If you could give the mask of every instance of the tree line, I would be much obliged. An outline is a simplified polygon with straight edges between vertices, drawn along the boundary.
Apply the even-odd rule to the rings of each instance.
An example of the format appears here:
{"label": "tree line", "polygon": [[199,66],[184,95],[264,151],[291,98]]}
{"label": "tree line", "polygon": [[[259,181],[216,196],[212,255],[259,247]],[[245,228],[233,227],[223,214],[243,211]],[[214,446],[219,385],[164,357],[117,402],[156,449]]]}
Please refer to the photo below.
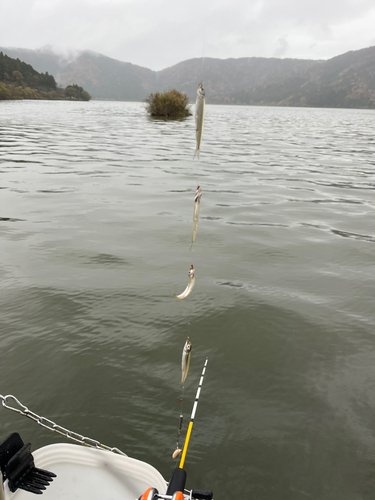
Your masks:
{"label": "tree line", "polygon": [[12,58],[0,52],[0,100],[19,99],[68,99],[83,100],[87,101],[91,99],[90,94],[77,85],[70,85],[64,89],[58,88],[55,80],[53,76],[47,73],[39,73],[30,65],[17,59]]}

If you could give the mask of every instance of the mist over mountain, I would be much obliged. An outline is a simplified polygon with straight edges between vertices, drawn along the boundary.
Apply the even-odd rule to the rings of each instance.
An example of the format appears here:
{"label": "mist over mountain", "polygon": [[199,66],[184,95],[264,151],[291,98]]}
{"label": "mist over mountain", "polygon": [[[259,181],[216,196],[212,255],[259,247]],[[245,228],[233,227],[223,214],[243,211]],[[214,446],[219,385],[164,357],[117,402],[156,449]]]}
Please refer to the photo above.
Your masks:
{"label": "mist over mountain", "polygon": [[73,82],[85,88],[95,99],[105,99],[135,101],[142,101],[151,92],[162,91],[174,88],[189,95],[191,102],[195,101],[197,85],[200,80],[204,82],[207,103],[224,104],[342,107],[375,108],[375,47],[352,51],[325,61],[294,59],[262,58],[257,57],[233,59],[198,58],[185,61],[160,71],[155,71],[89,51],[76,52],[72,51],[59,52],[49,46],[36,50],[5,48],[0,48],[5,54],[31,64],[38,71],[54,75],[57,83],[63,86]]}
{"label": "mist over mountain", "polygon": [[79,51],[58,50],[49,45],[36,49],[32,49],[12,48],[0,49],[2,52],[10,57],[17,59],[17,58],[31,65],[37,72],[47,72],[55,77],[58,73],[72,61],[78,57],[80,53]]}
{"label": "mist over mountain", "polygon": [[67,85],[66,88],[58,88],[54,76],[47,73],[38,72],[29,64],[17,58],[13,58],[0,51],[0,100],[38,99],[61,100],[70,99],[87,101],[92,98],[83,88],[77,85]]}

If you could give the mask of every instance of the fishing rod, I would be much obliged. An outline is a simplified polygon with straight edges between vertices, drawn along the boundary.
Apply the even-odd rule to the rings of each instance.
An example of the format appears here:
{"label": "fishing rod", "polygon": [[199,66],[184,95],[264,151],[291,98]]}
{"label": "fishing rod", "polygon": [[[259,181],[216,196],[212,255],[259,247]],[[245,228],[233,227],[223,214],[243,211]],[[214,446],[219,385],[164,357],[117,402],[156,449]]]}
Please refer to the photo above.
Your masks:
{"label": "fishing rod", "polygon": [[185,460],[193,425],[201,390],[206,369],[208,361],[208,358],[206,358],[200,379],[194,403],[187,432],[183,449],[180,460],[179,467],[174,470],[170,481],[168,487],[166,494],[169,495],[173,495],[177,492],[183,492],[185,487],[186,479],[186,472],[183,468],[184,466]]}
{"label": "fishing rod", "polygon": [[186,437],[185,442],[180,461],[179,468],[183,469],[184,464],[187,450],[193,425],[196,411],[202,386],[208,360],[207,357],[202,371],[202,372],[197,391],[193,407],[189,424]]}
{"label": "fishing rod", "polygon": [[199,383],[192,411],[189,425],[179,466],[180,467],[174,469],[170,482],[169,482],[166,494],[160,494],[156,488],[150,487],[140,496],[138,500],[190,500],[194,499],[199,500],[212,500],[213,496],[213,492],[208,490],[192,490],[186,495],[185,485],[187,473],[183,468],[195,416],[208,360],[208,358],[206,358]]}

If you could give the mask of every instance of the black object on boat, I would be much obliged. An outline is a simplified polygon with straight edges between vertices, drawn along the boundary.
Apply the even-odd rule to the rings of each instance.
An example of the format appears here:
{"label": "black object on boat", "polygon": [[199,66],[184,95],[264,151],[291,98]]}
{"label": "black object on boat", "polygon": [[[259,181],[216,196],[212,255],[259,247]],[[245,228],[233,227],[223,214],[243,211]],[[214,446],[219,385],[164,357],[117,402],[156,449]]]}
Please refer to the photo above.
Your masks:
{"label": "black object on boat", "polygon": [[37,494],[42,494],[43,492],[56,475],[49,471],[35,467],[34,459],[31,453],[31,443],[24,444],[18,433],[12,433],[0,446],[0,466],[3,476],[3,480],[8,479],[9,489],[14,493],[18,488]]}

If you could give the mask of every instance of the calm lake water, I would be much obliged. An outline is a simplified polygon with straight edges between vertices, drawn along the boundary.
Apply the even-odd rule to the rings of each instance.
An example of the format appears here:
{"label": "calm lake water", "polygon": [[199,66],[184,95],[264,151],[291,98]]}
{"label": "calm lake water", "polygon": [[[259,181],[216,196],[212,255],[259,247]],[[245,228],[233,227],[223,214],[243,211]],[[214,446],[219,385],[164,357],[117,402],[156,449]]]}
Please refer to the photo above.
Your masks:
{"label": "calm lake water", "polygon": [[[175,448],[181,392],[181,352],[188,335],[192,343],[191,365],[184,392],[185,433],[205,357],[209,360],[187,456],[188,488],[212,489],[217,500],[231,498],[345,500],[373,499],[375,486],[375,111],[214,106],[207,106],[200,161],[192,160],[195,147],[194,117],[181,121],[150,120],[141,103],[107,102],[86,103],[21,101],[0,103],[0,346],[0,394],[13,394],[32,410],[70,429],[120,449],[131,456],[151,463],[168,479],[175,465],[171,455]],[[15,431],[36,447],[63,440],[21,416],[0,408],[0,439]],[[191,253],[193,203],[197,181],[202,190],[199,230]],[[196,285],[191,295],[181,302],[172,297],[185,289],[190,264],[196,269]]]}

